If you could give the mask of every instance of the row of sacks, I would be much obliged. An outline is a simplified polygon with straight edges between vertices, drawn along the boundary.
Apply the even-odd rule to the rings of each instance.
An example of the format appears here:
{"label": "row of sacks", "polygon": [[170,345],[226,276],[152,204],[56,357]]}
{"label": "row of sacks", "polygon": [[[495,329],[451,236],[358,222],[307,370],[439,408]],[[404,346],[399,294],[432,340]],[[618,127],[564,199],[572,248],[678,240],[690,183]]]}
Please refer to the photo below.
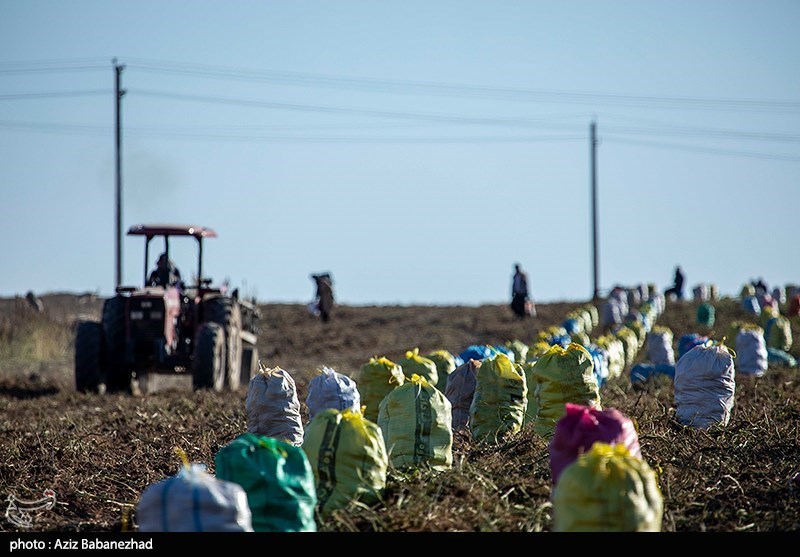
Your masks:
{"label": "row of sacks", "polygon": [[758,291],[752,283],[746,283],[741,287],[738,298],[742,299],[759,294],[769,296],[779,304],[783,305],[788,303],[796,296],[800,296],[800,285],[792,284],[791,283],[784,286],[777,286],[773,288],[771,292],[766,292],[762,289]]}
{"label": "row of sacks", "polygon": [[[632,311],[638,311],[634,308],[639,308],[638,313],[642,313],[642,308],[648,308],[646,312],[657,317],[663,313],[665,306],[665,299],[663,294],[650,292],[646,298],[636,296],[637,289],[615,287],[610,292],[605,303],[601,306],[600,319],[600,327],[605,330],[619,326],[633,317],[638,318],[630,315]],[[652,326],[652,322],[647,325]]]}
{"label": "row of sacks", "polygon": [[[221,448],[215,456],[216,475],[210,475],[203,464],[185,464],[178,474],[149,486],[141,496],[135,516],[140,532],[252,531],[259,532],[316,532],[315,512],[342,508],[356,500],[368,505],[379,504],[389,462],[383,439],[383,430],[357,411],[326,409],[314,416],[301,447],[280,440],[247,432]],[[631,421],[615,410],[566,402],[549,440],[555,531],[659,531],[663,504],[654,473],[642,458],[637,435]],[[396,411],[408,418],[407,408],[414,405],[416,414],[425,413],[424,407],[442,394],[416,376],[386,402],[397,406]],[[413,438],[420,460],[408,454],[407,466],[429,463],[422,456],[422,444],[448,446],[446,426],[437,429],[446,439]],[[611,506],[618,510],[614,514],[604,511]]]}
{"label": "row of sacks", "polygon": [[[776,366],[797,367],[796,359],[788,352],[792,345],[790,324],[785,317],[779,316],[768,321],[768,330],[753,322],[733,321],[722,342],[729,343],[735,354],[735,373],[760,376],[766,373],[770,365]],[[650,377],[658,375],[666,375],[674,379],[676,362],[696,346],[714,343],[708,336],[698,333],[687,333],[681,336],[677,343],[677,358],[673,349],[673,333],[668,327],[655,326],[648,336],[646,347],[646,361],[634,365],[630,371],[631,382],[645,381]]]}
{"label": "row of sacks", "polygon": [[[295,384],[289,373],[282,368],[262,368],[251,380],[246,401],[247,430],[215,454],[215,475],[208,474],[204,465],[185,466],[178,474],[149,486],[142,495],[136,511],[136,519],[140,531],[216,531],[305,532],[316,531],[315,511],[325,513],[359,501],[369,504],[377,503],[386,482],[389,467],[424,466],[435,471],[452,466],[452,433],[449,401],[419,374],[396,382],[391,393],[382,400],[377,423],[367,419],[361,411],[358,389],[352,379],[327,367],[309,383],[308,403],[310,420],[305,426],[300,422]],[[427,426],[422,436],[417,435],[423,423]]]}
{"label": "row of sacks", "polygon": [[[248,431],[218,453],[216,481],[227,481],[244,489],[250,513],[250,527],[255,531],[313,531],[313,509],[324,511],[342,507],[354,500],[376,502],[385,483],[387,468],[423,467],[438,472],[452,467],[453,417],[458,415],[450,399],[456,400],[459,381],[449,381],[461,369],[474,371],[474,388],[471,393],[467,424],[476,439],[496,441],[505,434],[518,432],[526,421],[536,421],[535,427],[541,435],[549,435],[571,397],[599,408],[599,394],[593,372],[593,361],[587,350],[576,344],[565,348],[555,344],[526,368],[513,362],[514,354],[495,349],[491,357],[471,361],[448,374],[446,394],[434,387],[438,370],[433,360],[421,356],[415,348],[396,364],[385,358],[374,358],[360,369],[359,383],[326,367],[309,384],[307,400],[310,421],[304,428],[294,382],[286,370],[260,366],[259,373],[251,379],[246,404]],[[197,483],[214,483],[200,466],[186,467],[176,476],[152,486],[143,497],[136,515],[142,530],[223,529],[217,520],[195,516],[190,523],[169,523],[166,492],[179,493],[173,483],[198,491]],[[228,506],[236,520],[228,521],[228,529],[242,529],[244,510],[241,504]],[[360,409],[375,408],[377,399],[377,423],[364,415]],[[192,516],[198,513],[185,508],[169,516]],[[529,399],[527,372],[536,388]],[[238,464],[226,463],[224,455],[237,455]],[[190,498],[177,498],[176,506],[185,506]],[[452,364],[447,351],[441,351],[449,369]],[[284,491],[277,476],[290,481]],[[516,346],[521,361],[525,358],[522,347]],[[410,370],[421,371],[410,376],[404,375]]]}
{"label": "row of sacks", "polygon": [[[737,374],[761,376],[768,370],[768,358],[771,353],[767,350],[762,329],[758,325],[734,322],[726,338],[736,338],[734,350],[725,345],[725,340],[718,342],[697,333],[690,333],[682,336],[679,343],[679,355],[675,364],[638,364],[631,369],[631,381],[643,381],[654,375],[660,374],[671,375],[673,382],[676,417],[683,425],[699,428],[708,428],[714,426],[726,426],[729,422],[733,408]],[[780,362],[786,366],[792,363]]]}

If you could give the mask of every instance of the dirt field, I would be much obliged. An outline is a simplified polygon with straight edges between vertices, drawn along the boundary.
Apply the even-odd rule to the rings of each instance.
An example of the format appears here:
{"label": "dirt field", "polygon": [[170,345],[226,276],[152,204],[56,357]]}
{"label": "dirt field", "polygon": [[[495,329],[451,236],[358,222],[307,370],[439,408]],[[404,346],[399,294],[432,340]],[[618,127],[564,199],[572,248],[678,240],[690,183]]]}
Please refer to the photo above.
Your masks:
{"label": "dirt field", "polygon": [[[82,394],[75,392],[71,341],[78,316],[98,318],[103,301],[89,295],[62,294],[41,297],[46,311],[31,318],[54,339],[65,338],[63,349],[45,357],[15,354],[0,361],[0,494],[30,501],[40,499],[45,488],[55,491],[55,506],[32,512],[27,529],[0,518],[0,532],[115,532],[136,530],[135,505],[144,488],[177,472],[182,464],[174,449],[181,448],[192,462],[205,463],[212,473],[215,452],[247,429],[244,408],[246,386],[235,393],[193,392],[189,377],[151,377],[148,392],[142,396]],[[731,422],[724,430],[708,432],[680,426],[674,416],[672,384],[664,380],[633,386],[627,368],[621,377],[601,390],[603,407],[615,407],[637,422],[643,457],[658,474],[664,505],[663,532],[721,531],[779,532],[800,530],[800,385],[797,368],[771,368],[763,378],[737,377],[736,400]],[[286,369],[296,381],[299,401],[304,401],[308,382],[323,365],[351,376],[374,355],[396,360],[415,347],[422,353],[443,347],[456,355],[472,344],[499,344],[516,339],[532,344],[540,330],[562,323],[567,312],[584,302],[537,304],[537,317],[519,322],[505,304],[475,307],[401,306],[336,306],[329,323],[323,323],[298,304],[263,304],[258,348],[264,365]],[[318,519],[318,530],[333,532],[465,531],[470,532],[552,531],[550,472],[546,441],[527,428],[501,445],[483,446],[464,436],[454,438],[454,470],[435,476],[390,473],[383,506],[353,509]],[[696,323],[697,302],[669,302],[657,324],[672,328],[676,341],[683,333],[700,332],[720,340],[733,320],[749,320],[735,299],[716,301],[716,326],[705,332]],[[0,318],[6,319],[5,343],[14,343],[14,325],[8,322],[24,300],[0,299]],[[793,354],[797,358],[800,330],[795,320]]]}

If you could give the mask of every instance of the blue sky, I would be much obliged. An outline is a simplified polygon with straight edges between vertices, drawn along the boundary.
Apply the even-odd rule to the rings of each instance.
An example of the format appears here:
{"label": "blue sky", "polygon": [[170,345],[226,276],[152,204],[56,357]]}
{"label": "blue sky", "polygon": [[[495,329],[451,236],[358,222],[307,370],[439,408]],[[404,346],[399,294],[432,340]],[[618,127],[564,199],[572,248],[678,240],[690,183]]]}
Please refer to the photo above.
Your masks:
{"label": "blue sky", "polygon": [[[593,289],[589,128],[597,124],[598,268],[600,289],[648,283],[668,287],[676,263],[683,265],[689,290],[698,283],[715,284],[722,294],[736,294],[744,283],[761,275],[770,286],[800,282],[797,242],[800,169],[800,2],[715,0],[655,2],[607,1],[184,1],[28,0],[0,3],[0,229],[4,252],[0,297],[57,291],[113,293],[116,279],[114,58],[122,69],[122,228],[153,221],[208,225],[220,236],[205,243],[204,274],[218,283],[224,279],[263,302],[309,302],[315,290],[310,273],[331,271],[339,303],[469,305],[508,301],[514,262],[528,271],[533,298],[541,302],[590,299]],[[143,275],[143,240],[123,236],[122,284],[141,285]],[[173,257],[186,278],[196,269],[193,244],[172,242]]]}

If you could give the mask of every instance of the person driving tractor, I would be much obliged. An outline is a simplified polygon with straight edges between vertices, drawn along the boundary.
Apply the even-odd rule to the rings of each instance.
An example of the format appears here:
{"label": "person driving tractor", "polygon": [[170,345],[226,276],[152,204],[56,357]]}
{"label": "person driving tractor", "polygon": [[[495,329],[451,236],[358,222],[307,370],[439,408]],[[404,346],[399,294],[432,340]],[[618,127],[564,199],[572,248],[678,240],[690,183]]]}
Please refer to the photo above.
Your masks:
{"label": "person driving tractor", "polygon": [[168,257],[167,253],[162,253],[156,262],[156,267],[151,273],[148,280],[148,285],[153,286],[160,286],[164,287],[173,286],[182,286],[182,281],[180,271]]}

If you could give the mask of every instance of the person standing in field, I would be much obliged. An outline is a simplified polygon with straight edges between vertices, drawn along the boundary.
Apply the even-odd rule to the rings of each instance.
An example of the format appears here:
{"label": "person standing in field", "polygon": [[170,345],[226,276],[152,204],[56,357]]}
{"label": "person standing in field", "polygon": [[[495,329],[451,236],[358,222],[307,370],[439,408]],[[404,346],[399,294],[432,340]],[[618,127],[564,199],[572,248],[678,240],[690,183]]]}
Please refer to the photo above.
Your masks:
{"label": "person standing in field", "polygon": [[679,264],[675,269],[674,280],[674,284],[669,288],[665,290],[664,295],[668,298],[673,295],[679,300],[683,300],[684,296],[683,289],[685,277],[681,268]]}
{"label": "person standing in field", "polygon": [[315,298],[317,310],[323,322],[328,322],[334,303],[334,298],[332,284],[332,279],[329,273],[311,275],[316,284],[316,291]]}
{"label": "person standing in field", "polygon": [[510,306],[514,313],[520,320],[532,314],[532,303],[530,299],[529,294],[527,275],[521,268],[521,264],[517,263],[514,266],[514,273],[512,279],[512,293]]}

